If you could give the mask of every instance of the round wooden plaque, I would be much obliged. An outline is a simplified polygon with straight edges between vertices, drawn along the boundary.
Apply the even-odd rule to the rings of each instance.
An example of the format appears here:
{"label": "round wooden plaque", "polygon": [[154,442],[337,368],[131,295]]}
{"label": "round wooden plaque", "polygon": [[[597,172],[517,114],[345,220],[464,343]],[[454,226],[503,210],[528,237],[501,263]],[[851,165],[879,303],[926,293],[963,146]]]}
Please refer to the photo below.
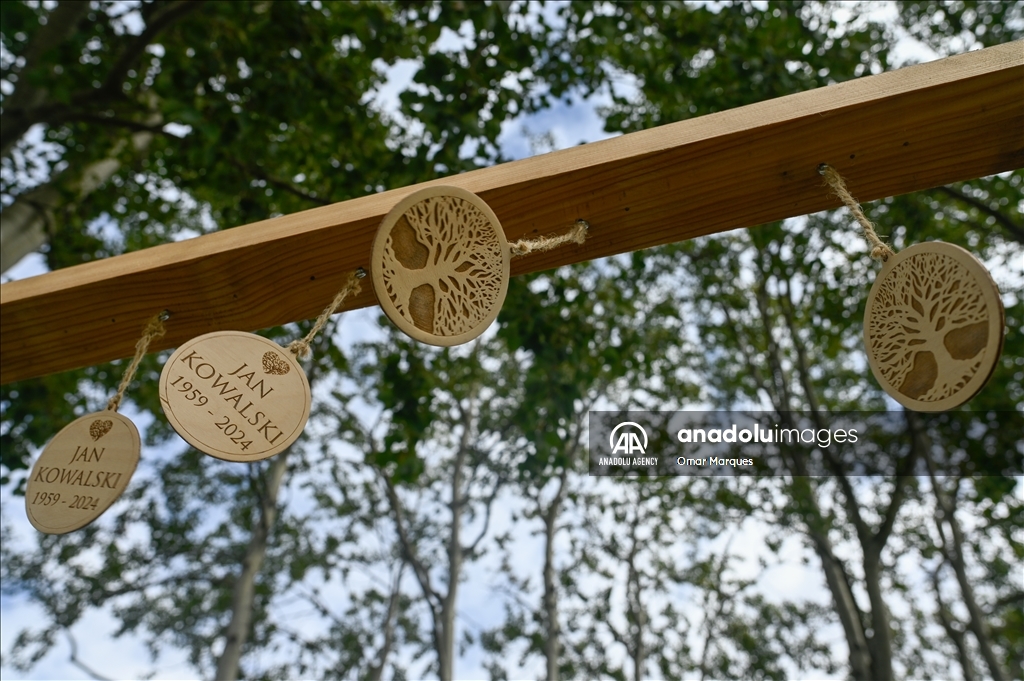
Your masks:
{"label": "round wooden plaque", "polygon": [[196,337],[178,348],[165,364],[160,377],[159,390],[162,407],[171,425],[192,446],[214,457],[229,461],[248,462],[265,459],[281,452],[299,437],[309,417],[311,396],[307,378],[292,354],[272,341],[257,335],[238,331],[221,331]]}
{"label": "round wooden plaque", "polygon": [[98,518],[125,490],[138,464],[141,446],[139,434],[134,424],[127,418],[113,411],[100,411],[82,416],[63,428],[47,445],[33,467],[26,487],[26,511],[31,524],[42,533],[62,534],[82,528]]}
{"label": "round wooden plaque", "polygon": [[510,271],[510,255],[502,227],[493,211],[475,194],[457,187],[438,186],[417,191],[399,202],[383,219],[374,241],[371,269],[375,292],[385,314],[403,331],[416,340],[438,346],[451,346],[467,342],[480,335],[497,317],[506,296]]}
{"label": "round wooden plaque", "polygon": [[985,267],[969,252],[955,245],[939,242],[924,242],[910,247],[889,258],[876,278],[867,300],[864,325],[864,339],[869,363],[874,375],[886,392],[908,409],[925,412],[946,411],[964,404],[980,391],[991,375],[1001,353],[1004,334],[1004,312],[997,287]]}

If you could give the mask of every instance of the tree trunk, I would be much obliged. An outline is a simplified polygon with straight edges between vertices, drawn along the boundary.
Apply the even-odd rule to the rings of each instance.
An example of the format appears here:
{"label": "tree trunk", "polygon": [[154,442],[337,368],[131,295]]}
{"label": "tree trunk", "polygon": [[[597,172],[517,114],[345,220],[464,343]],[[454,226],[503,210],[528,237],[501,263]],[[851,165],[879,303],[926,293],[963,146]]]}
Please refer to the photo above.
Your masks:
{"label": "tree trunk", "polygon": [[633,681],[639,681],[643,679],[647,653],[644,642],[644,636],[647,625],[647,614],[641,598],[642,590],[639,571],[636,565],[637,555],[639,551],[638,540],[636,532],[639,521],[638,515],[630,531],[631,546],[627,560],[628,569],[627,580],[627,631],[632,628],[631,660],[633,664]]}
{"label": "tree trunk", "polygon": [[546,664],[546,681],[558,681],[559,677],[560,635],[558,617],[558,604],[553,561],[554,525],[545,518],[545,553],[543,575],[543,584],[544,590],[543,599],[545,619],[545,629],[544,652]]}
{"label": "tree trunk", "polygon": [[872,678],[878,681],[892,681],[892,659],[890,621],[887,607],[882,596],[880,557],[875,553],[864,546],[864,581],[871,605],[872,636],[868,639],[871,655]]}
{"label": "tree trunk", "polygon": [[859,681],[873,681],[872,662],[868,642],[862,621],[862,615],[850,587],[845,571],[831,549],[831,543],[824,534],[811,529],[809,534],[825,575],[827,585],[833,597],[833,601],[843,627],[849,650],[850,677]]}
{"label": "tree trunk", "polygon": [[[844,470],[833,460],[829,459],[833,472],[841,488],[845,506],[861,548],[865,588],[868,594],[870,605],[871,637],[865,631],[861,612],[849,592],[849,585],[843,572],[845,588],[833,594],[848,602],[847,609],[852,605],[861,626],[848,629],[848,638],[851,648],[851,667],[854,667],[854,649],[866,644],[865,655],[857,652],[857,665],[864,674],[863,664],[869,663],[870,673],[862,677],[878,681],[892,681],[892,661],[890,615],[883,596],[881,582],[881,554],[891,533],[896,515],[906,495],[906,485],[902,477],[896,476],[892,494],[882,522],[874,533],[862,517],[859,502]],[[797,328],[790,292],[791,288],[789,280],[781,279],[779,284],[784,287],[779,297],[780,308],[797,356],[796,368],[800,384],[817,428],[825,428],[811,374],[807,351]],[[824,530],[814,544],[830,555],[831,547],[819,539],[827,540]],[[912,462],[917,452],[913,448],[907,459]],[[830,562],[839,567],[838,560],[831,554]],[[762,304],[761,309],[765,310],[767,306]],[[847,614],[851,619],[854,612]]]}
{"label": "tree trunk", "polygon": [[937,603],[939,620],[947,634],[955,645],[965,681],[976,681],[976,675],[964,632],[956,626],[959,624],[949,610],[942,597],[939,576],[940,565],[932,575],[932,583]]}
{"label": "tree trunk", "polygon": [[980,650],[989,668],[990,673],[994,681],[1006,681],[1008,676],[994,651],[984,614],[979,606],[967,574],[963,551],[963,541],[962,534],[952,508],[946,513],[946,520],[950,527],[953,540],[952,550],[947,546],[945,552],[953,568],[959,584],[964,602],[970,615],[968,624],[977,641]]}
{"label": "tree trunk", "polygon": [[404,564],[402,564],[393,582],[390,595],[384,623],[384,640],[380,649],[375,656],[375,660],[371,665],[367,677],[368,681],[380,681],[387,663],[387,659],[394,644],[394,638],[399,602],[401,595],[401,584],[404,571]]}
{"label": "tree trunk", "polygon": [[[18,197],[14,202],[2,211],[0,223],[0,273],[4,272],[21,260],[24,256],[37,250],[48,241],[55,228],[56,213],[74,211],[75,203],[62,205],[62,193],[57,187],[58,180],[35,188]],[[73,188],[79,199],[84,198],[106,182],[121,168],[121,162],[118,157],[123,148],[123,139],[111,152],[110,157],[88,164],[77,179],[73,181]],[[144,152],[152,141],[154,133],[141,131],[131,134],[132,149],[137,153]],[[158,125],[162,119],[161,114],[154,112],[146,121],[146,125]],[[68,178],[68,170],[61,174]]]}
{"label": "tree trunk", "polygon": [[[863,614],[856,601],[845,570],[835,553],[828,535],[828,527],[810,482],[804,462],[797,457],[787,463],[793,476],[790,493],[805,526],[805,530],[818,557],[848,644],[849,654],[850,677],[859,681],[873,681],[871,654],[864,624]],[[768,350],[768,361],[774,381],[763,386],[782,419],[792,404],[778,344],[774,341],[773,327],[768,302],[767,273],[762,270],[756,298]],[[802,344],[790,323],[790,336],[797,349],[798,359],[797,367],[808,405],[816,404],[816,397],[807,375],[801,371],[800,360],[803,356]],[[783,302],[783,310],[788,310],[787,305]],[[747,357],[748,364],[753,366],[751,359]]]}
{"label": "tree trunk", "polygon": [[461,541],[461,524],[463,507],[465,502],[463,487],[463,469],[469,452],[473,418],[471,412],[473,400],[471,396],[470,408],[463,412],[463,428],[452,474],[450,511],[452,515],[448,541],[448,589],[442,601],[439,643],[438,649],[439,677],[441,681],[452,681],[454,674],[456,624],[455,620],[458,586],[460,577],[464,551]]}
{"label": "tree trunk", "polygon": [[0,223],[0,272],[4,272],[21,260],[24,256],[37,250],[48,241],[54,219],[53,212],[60,204],[61,194],[52,184],[44,184],[20,196],[10,205],[2,211]]}
{"label": "tree trunk", "polygon": [[[73,205],[61,205],[61,188],[76,193],[80,199],[107,181],[122,165],[118,157],[123,149],[123,140],[111,152],[108,157],[91,163],[79,172],[64,171],[61,178],[51,178],[49,182],[25,193],[3,210],[0,222],[0,273],[4,272],[28,254],[37,250],[49,240],[53,224],[53,214],[57,209],[74,210]],[[60,105],[64,112],[58,116],[45,88],[30,85],[30,73],[40,67],[43,57],[73,35],[90,10],[90,2],[65,0],[61,2],[47,15],[47,23],[41,27],[25,53],[25,66],[19,71],[13,66],[12,71],[21,76],[13,93],[4,100],[4,112],[0,120],[0,157],[7,157],[34,124],[53,124],[74,116],[68,106]],[[77,105],[79,114],[91,115],[97,113],[93,109],[112,97],[120,97],[123,77],[159,32],[197,8],[202,3],[182,0],[167,5],[153,16],[141,35],[133,36],[124,48],[101,90],[94,91]],[[147,117],[142,126],[153,128],[164,122],[156,106],[157,97],[151,92],[143,93],[139,115]],[[141,130],[131,134],[130,141],[136,153],[144,151],[153,139],[153,132]]]}
{"label": "tree trunk", "polygon": [[554,543],[557,530],[557,524],[566,490],[568,467],[562,469],[559,480],[559,488],[549,507],[543,512],[545,549],[543,572],[543,598],[545,638],[543,651],[546,663],[546,681],[559,681],[559,660],[561,652],[561,635],[558,616],[558,597],[554,559]]}
{"label": "tree trunk", "polygon": [[252,533],[242,564],[241,572],[234,585],[231,609],[231,618],[225,632],[225,647],[219,658],[215,677],[217,681],[234,681],[238,678],[241,653],[248,638],[254,602],[255,582],[266,556],[269,537],[276,520],[278,495],[287,466],[288,449],[275,458],[266,475],[265,491],[262,497],[258,522]]}
{"label": "tree trunk", "polygon": [[[963,535],[955,515],[955,495],[947,495],[938,481],[934,463],[931,454],[930,443],[918,419],[908,413],[908,421],[928,467],[930,480],[936,499],[938,509],[934,521],[942,542],[942,555],[954,570],[964,603],[969,613],[968,627],[974,635],[994,681],[1005,681],[1010,677],[998,658],[993,647],[984,614],[979,606],[966,570]],[[951,542],[947,537],[944,523],[949,526]]]}
{"label": "tree trunk", "polygon": [[444,669],[441,653],[444,648],[442,619],[444,598],[433,588],[429,568],[425,562],[419,558],[415,543],[407,530],[404,510],[393,483],[383,469],[375,468],[376,472],[384,487],[402,551],[403,559],[410,565],[419,584],[432,618],[432,636],[436,653],[438,654],[439,670]]}

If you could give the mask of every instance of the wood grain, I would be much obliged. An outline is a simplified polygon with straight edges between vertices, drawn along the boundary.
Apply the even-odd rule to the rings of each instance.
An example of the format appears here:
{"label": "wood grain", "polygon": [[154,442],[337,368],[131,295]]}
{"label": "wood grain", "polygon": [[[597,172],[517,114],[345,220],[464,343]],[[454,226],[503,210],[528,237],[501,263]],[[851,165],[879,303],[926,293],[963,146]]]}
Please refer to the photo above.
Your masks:
{"label": "wood grain", "polygon": [[[496,212],[509,241],[567,230],[579,217],[591,223],[586,243],[513,260],[512,276],[837,207],[839,200],[828,195],[815,168],[823,161],[837,168],[858,200],[867,201],[1015,169],[1024,165],[1024,42],[1019,41],[523,160],[365,197],[0,285],[0,323],[3,333],[0,382],[8,382],[131,356],[140,326],[157,311],[171,310],[166,334],[151,350],[173,347],[197,335],[221,329],[253,330],[317,316],[357,266],[369,270],[371,244],[382,217],[407,195],[426,186],[453,184],[478,194]],[[376,302],[369,287],[342,307],[350,310]]]}

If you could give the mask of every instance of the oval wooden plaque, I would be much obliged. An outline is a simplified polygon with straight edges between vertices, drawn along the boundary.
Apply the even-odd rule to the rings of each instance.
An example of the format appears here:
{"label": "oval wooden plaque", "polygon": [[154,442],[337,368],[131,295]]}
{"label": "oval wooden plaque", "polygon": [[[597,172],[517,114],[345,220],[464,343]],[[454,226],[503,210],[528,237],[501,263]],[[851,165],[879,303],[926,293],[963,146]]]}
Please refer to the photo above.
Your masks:
{"label": "oval wooden plaque", "polygon": [[113,411],[101,411],[82,416],[66,426],[48,443],[32,469],[26,489],[26,511],[31,524],[42,533],[64,534],[84,527],[100,516],[125,490],[137,466],[140,457],[141,443],[137,428],[129,419]]}
{"label": "oval wooden plaque", "polygon": [[971,253],[955,245],[939,242],[924,242],[910,247],[889,258],[876,278],[867,300],[864,325],[864,341],[871,370],[885,391],[908,409],[925,412],[946,411],[964,404],[980,391],[991,375],[1001,353],[1005,324],[1003,308],[997,287],[987,270]]}
{"label": "oval wooden plaque", "polygon": [[265,459],[281,452],[299,437],[308,419],[311,401],[310,388],[305,374],[291,353],[270,340],[254,334],[236,331],[221,331],[196,337],[178,348],[165,364],[160,377],[159,392],[163,410],[174,429],[195,448],[217,458],[230,461],[247,462]]}
{"label": "oval wooden plaque", "polygon": [[496,216],[483,200],[465,189],[438,185],[415,192],[398,203],[383,219],[374,241],[371,269],[375,293],[384,312],[394,324],[414,339],[437,346],[451,346],[467,342],[483,333],[498,315],[506,295],[510,273],[510,254],[503,230]]}

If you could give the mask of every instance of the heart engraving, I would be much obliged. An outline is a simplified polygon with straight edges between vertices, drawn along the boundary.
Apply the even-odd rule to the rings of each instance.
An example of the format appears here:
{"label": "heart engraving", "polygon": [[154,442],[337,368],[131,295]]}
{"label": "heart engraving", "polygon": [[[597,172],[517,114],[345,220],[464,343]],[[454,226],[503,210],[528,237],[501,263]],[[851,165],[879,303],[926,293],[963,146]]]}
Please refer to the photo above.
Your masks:
{"label": "heart engraving", "polygon": [[113,425],[112,420],[96,420],[89,426],[89,433],[94,441],[98,440],[110,431]]}
{"label": "heart engraving", "polygon": [[276,353],[272,351],[268,351],[263,355],[262,360],[265,373],[276,375],[282,375],[287,374],[290,370],[290,365]]}

